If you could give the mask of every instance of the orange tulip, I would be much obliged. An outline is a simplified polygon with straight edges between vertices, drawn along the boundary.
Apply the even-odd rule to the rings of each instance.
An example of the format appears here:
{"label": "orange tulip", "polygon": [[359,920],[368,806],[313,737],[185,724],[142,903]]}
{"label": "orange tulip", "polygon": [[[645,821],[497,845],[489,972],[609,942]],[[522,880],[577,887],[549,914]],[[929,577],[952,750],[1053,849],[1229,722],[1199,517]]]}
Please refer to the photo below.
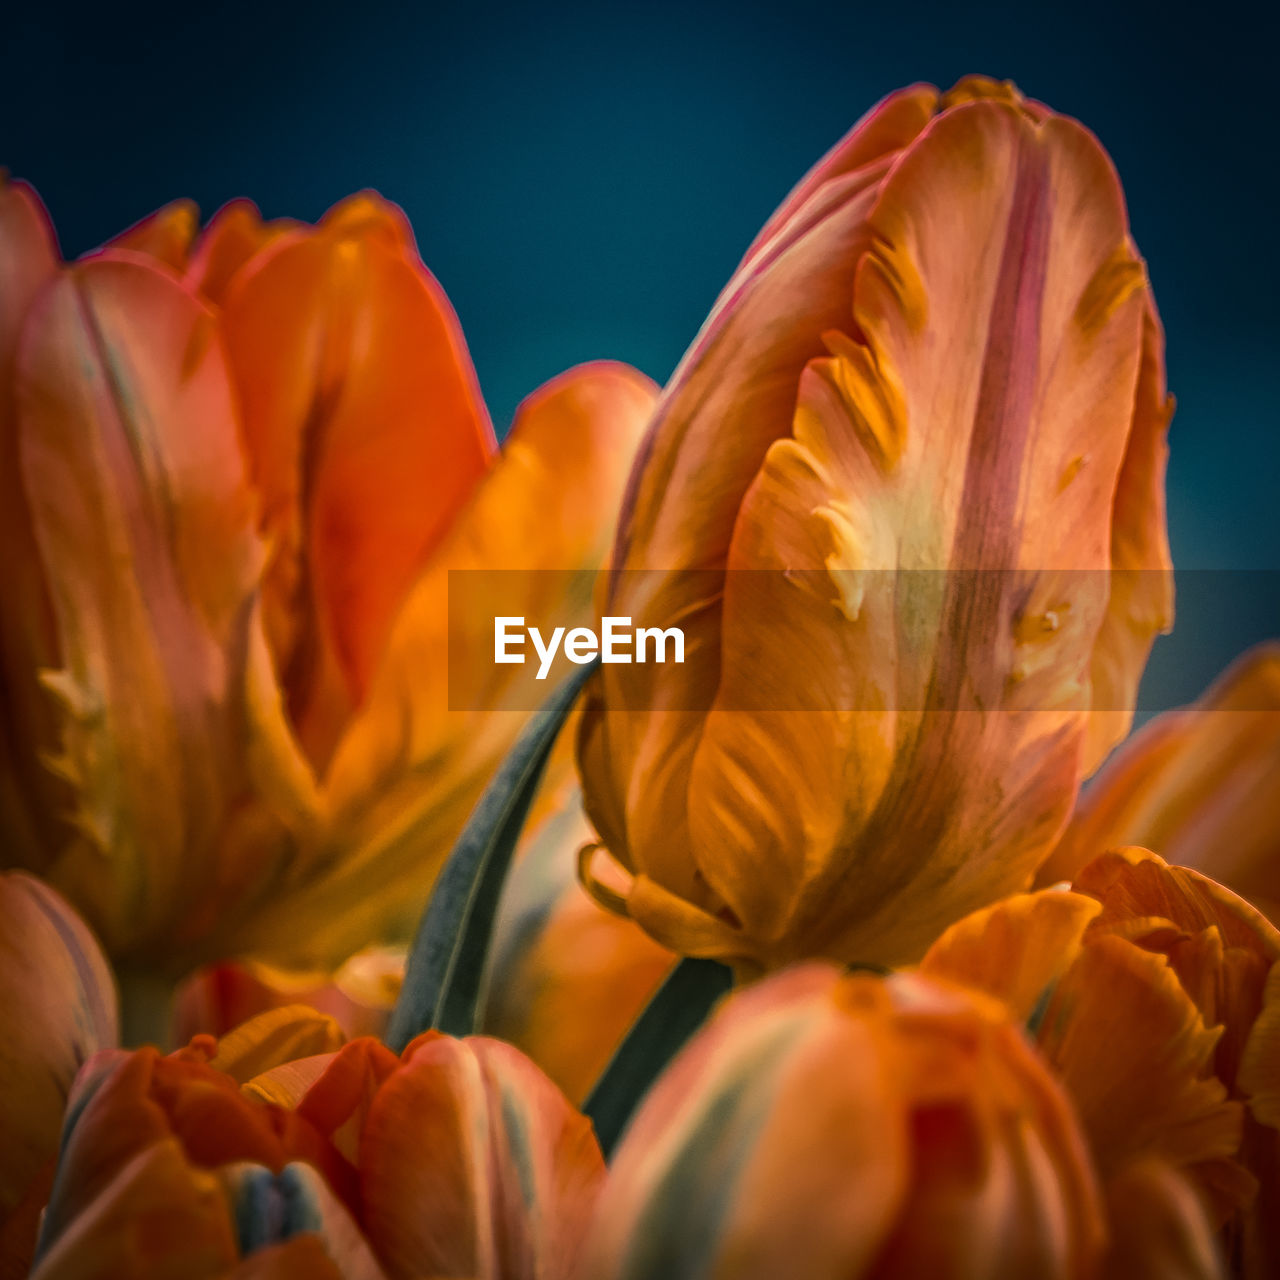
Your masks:
{"label": "orange tulip", "polygon": [[1173,863],[1196,868],[1243,895],[1280,923],[1280,644],[1260,644],[1236,662],[1196,703],[1161,715],[1132,737],[1113,757],[1082,796],[1067,831],[1037,879],[1044,884],[1073,877],[1100,849],[1134,843],[1154,850]]}
{"label": "orange tulip", "polygon": [[551,1280],[569,1276],[604,1167],[590,1129],[545,1077],[512,1047],[480,1037],[457,1041],[430,1032],[414,1041],[399,1059],[374,1039],[355,1040],[333,1053],[339,1034],[333,1022],[297,1006],[264,1014],[217,1042],[206,1036],[164,1059],[151,1049],[100,1056],[86,1068],[72,1098],[69,1126],[35,1276],[40,1280],[118,1276],[339,1275],[358,1280],[457,1275],[496,1280],[536,1275]]}
{"label": "orange tulip", "polygon": [[893,964],[918,958],[945,924],[1026,882],[1062,832],[1081,780],[1126,729],[1149,646],[1173,610],[1162,492],[1167,422],[1162,333],[1111,162],[1088,131],[999,83],[970,78],[947,94],[919,85],[886,99],[806,177],[757,238],[659,402],[628,489],[600,612],[684,629],[685,662],[604,666],[585,707],[579,753],[588,813],[631,881],[625,909],[666,946],[759,970],[808,956]]}
{"label": "orange tulip", "polygon": [[[922,962],[923,972],[965,982],[1005,1000],[1019,1016],[1027,1016],[1040,999],[1038,1044],[1071,1093],[1104,1174],[1140,1159],[1157,1158],[1189,1174],[1225,1231],[1229,1257],[1245,1275],[1272,1275],[1280,1253],[1274,1234],[1280,1184],[1279,1120],[1266,1106],[1266,1031],[1280,1020],[1280,985],[1267,981],[1280,957],[1280,933],[1245,901],[1195,871],[1169,866],[1153,853],[1134,848],[1109,851],[1092,861],[1075,880],[1071,893],[1048,890],[1014,897],[960,921],[939,939]],[[1251,1176],[1260,1184],[1255,1207]]]}
{"label": "orange tulip", "polygon": [[1118,1277],[1120,1263],[1136,1254],[1142,1262],[1128,1276],[1220,1276],[1203,1210],[1178,1173],[1158,1159],[1126,1164],[1107,1192],[1113,1212],[1129,1214],[1108,1226],[1098,1181],[1071,1105],[1050,1071],[995,1000],[948,983],[903,973],[883,980],[815,964],[789,970],[731,996],[653,1088],[621,1142],[588,1239],[583,1276],[644,1278],[674,1275],[831,1278],[949,1276]]}
{"label": "orange tulip", "polygon": [[578,599],[600,561],[630,458],[653,397],[648,381],[625,365],[589,364],[556,378],[526,401],[499,456],[457,321],[440,287],[419,261],[402,214],[372,194],[345,201],[315,226],[263,225],[249,205],[228,206],[196,241],[192,209],[174,205],[77,265],[59,265],[46,219],[27,187],[0,186],[0,451],[18,465],[4,468],[0,544],[20,571],[0,613],[0,658],[7,691],[0,734],[0,814],[15,833],[3,856],[39,870],[81,909],[125,970],[160,970],[170,980],[202,961],[241,954],[300,967],[332,967],[370,943],[409,935],[446,851],[526,716],[503,707],[505,667],[497,669],[485,710],[449,710],[446,625],[448,571],[476,567],[580,569],[581,574],[516,574],[534,593],[564,583],[563,621],[587,620]]}
{"label": "orange tulip", "polygon": [[675,958],[630,921],[600,907],[581,887],[575,875],[578,851],[595,837],[574,793],[535,829],[506,883],[493,946],[482,1030],[519,1046],[575,1103],[582,1104],[624,1037],[674,964]]}
{"label": "orange tulip", "polygon": [[68,1092],[79,1068],[92,1053],[116,1044],[118,1036],[115,990],[109,968],[89,930],[57,893],[25,873],[0,874],[0,1026],[5,1030],[0,1043],[0,1251],[0,1277],[24,1276],[34,1246],[38,1212],[46,1196]]}

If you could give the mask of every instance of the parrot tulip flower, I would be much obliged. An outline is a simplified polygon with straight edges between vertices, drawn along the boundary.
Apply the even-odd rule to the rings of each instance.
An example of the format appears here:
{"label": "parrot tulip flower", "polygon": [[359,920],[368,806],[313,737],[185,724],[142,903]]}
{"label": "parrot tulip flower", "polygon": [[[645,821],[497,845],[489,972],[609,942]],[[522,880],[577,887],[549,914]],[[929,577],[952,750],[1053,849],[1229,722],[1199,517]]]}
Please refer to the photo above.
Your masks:
{"label": "parrot tulip flower", "polygon": [[107,963],[87,927],[55,892],[25,873],[0,874],[0,1026],[5,1030],[0,1045],[0,1249],[0,1277],[24,1275],[34,1246],[38,1214],[47,1193],[68,1093],[80,1067],[95,1052],[113,1047],[118,1039],[115,987]]}
{"label": "parrot tulip flower", "polygon": [[[1157,1159],[1125,1164],[1105,1199],[1078,1121],[1061,1086],[997,1001],[963,987],[904,973],[881,979],[811,963],[773,976],[730,997],[655,1086],[622,1139],[588,1239],[583,1275],[644,1280],[676,1274],[883,1280],[931,1275],[1087,1278],[1122,1275],[1118,1262],[1142,1249],[1133,1232],[1150,1229],[1162,1260],[1193,1264],[1180,1271],[1139,1268],[1127,1276],[1219,1276],[1203,1211],[1178,1172]],[[1133,1218],[1106,1221],[1112,1204],[1133,1210]]]}
{"label": "parrot tulip flower", "polygon": [[456,318],[440,286],[419,261],[404,216],[374,195],[354,196],[315,225],[263,224],[249,205],[228,206],[197,239],[191,208],[175,205],[79,263],[60,264],[44,212],[26,186],[0,186],[0,453],[0,548],[16,573],[0,614],[0,669],[7,689],[0,730],[0,791],[7,861],[39,871],[86,915],[123,973],[160,972],[169,983],[198,964],[242,955],[300,968],[332,968],[370,943],[407,940],[453,838],[526,716],[504,705],[500,679],[483,709],[451,711],[448,698],[447,577],[454,568],[571,569],[574,573],[510,575],[542,591],[542,578],[567,583],[563,621],[587,620],[581,597],[603,557],[622,485],[654,394],[647,379],[624,365],[588,364],[558,377],[526,399],[499,454]]}
{"label": "parrot tulip flower", "polygon": [[153,1049],[99,1055],[85,1068],[73,1094],[55,1190],[47,1211],[35,1276],[42,1280],[133,1275],[188,1277],[269,1274],[332,1275],[358,1280],[407,1280],[411,1277],[463,1275],[483,1280],[568,1280],[605,1169],[589,1125],[529,1061],[508,1045],[480,1037],[459,1041],[430,1032],[416,1039],[399,1058],[370,1037],[336,1048],[342,1038],[332,1020],[296,1006],[260,1015],[218,1042],[207,1036],[164,1058]]}
{"label": "parrot tulip flower", "polygon": [[1246,1276],[1272,1275],[1280,1253],[1274,1235],[1280,1185],[1276,1118],[1266,1104],[1267,1029],[1280,1024],[1280,985],[1270,979],[1280,958],[1280,933],[1248,903],[1197,872],[1169,865],[1144,849],[1109,850],[1082,869],[1069,892],[1050,890],[1015,896],[957,922],[934,944],[922,963],[922,972],[966,983],[1005,1000],[1015,1013],[1038,1023],[1037,1043],[1071,1093],[1103,1172],[1151,1157],[1180,1169],[1190,1178],[1224,1230],[1228,1256]]}
{"label": "parrot tulip flower", "polygon": [[759,972],[808,956],[892,964],[918,959],[942,928],[968,911],[1027,884],[1066,824],[1081,781],[1126,729],[1151,641],[1173,616],[1163,488],[1167,421],[1162,332],[1112,164],[1089,131],[1000,83],[970,78],[946,94],[918,85],[885,99],[804,179],[758,236],[660,399],[629,485],[599,612],[684,630],[685,662],[605,666],[588,694],[579,746],[587,810],[612,858],[630,875],[625,910],[666,946]]}
{"label": "parrot tulip flower", "polygon": [[1133,736],[1107,763],[1082,797],[1062,840],[1037,877],[1042,885],[1073,877],[1101,848],[1141,844],[1174,863],[1198,869],[1245,897],[1280,922],[1280,645],[1268,642],[1246,653],[1195,704],[1162,714]]}

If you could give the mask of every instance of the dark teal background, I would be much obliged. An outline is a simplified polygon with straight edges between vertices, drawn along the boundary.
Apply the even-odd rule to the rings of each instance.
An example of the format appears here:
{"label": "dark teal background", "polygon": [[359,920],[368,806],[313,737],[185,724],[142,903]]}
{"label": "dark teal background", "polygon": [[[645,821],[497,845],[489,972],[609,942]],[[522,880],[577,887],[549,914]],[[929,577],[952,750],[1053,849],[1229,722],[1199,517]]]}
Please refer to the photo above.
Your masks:
{"label": "dark teal background", "polygon": [[[1170,383],[1178,398],[1169,481],[1172,540],[1179,567],[1280,570],[1276,388],[1278,256],[1274,32],[1261,27],[1263,8],[1098,5],[818,4],[800,0],[783,4],[436,6],[353,3],[340,13],[323,7],[74,9],[28,5],[2,22],[0,162],[35,184],[50,208],[67,254],[83,252],[176,195],[193,196],[207,215],[232,196],[250,195],[267,214],[313,219],[346,193],[371,185],[407,209],[423,255],[458,309],[496,425],[503,431],[522,395],[569,364],[602,355],[626,359],[662,381],[674,366],[754,232],[801,174],[880,96],[917,78],[946,86],[970,70],[1006,78],[1094,129],[1117,162],[1168,331]],[[1143,699],[1151,707],[1192,696],[1237,649],[1280,628],[1271,574],[1192,579],[1174,638],[1159,644]]]}

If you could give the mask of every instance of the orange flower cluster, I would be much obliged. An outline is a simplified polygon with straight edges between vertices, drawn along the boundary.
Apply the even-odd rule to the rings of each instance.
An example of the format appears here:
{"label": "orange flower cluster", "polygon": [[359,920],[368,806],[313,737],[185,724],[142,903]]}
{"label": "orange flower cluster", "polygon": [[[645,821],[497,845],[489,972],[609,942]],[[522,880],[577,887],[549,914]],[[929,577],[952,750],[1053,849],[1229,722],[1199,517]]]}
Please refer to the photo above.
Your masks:
{"label": "orange flower cluster", "polygon": [[[756,239],[664,392],[621,364],[587,364],[533,393],[498,450],[454,314],[393,205],[356,195],[310,227],[230,204],[202,228],[188,204],[174,204],[80,262],[63,264],[33,192],[0,185],[0,547],[11,572],[0,621],[0,1013],[0,1280],[165,1277],[532,1280],[903,1280],[923,1276],[1082,1280],[1264,1280],[1280,1271],[1280,652],[1251,652],[1196,704],[1157,718],[1124,744],[1150,645],[1173,619],[1163,480],[1169,414],[1161,324],[1111,163],[1089,131],[1001,83],[973,76],[946,93],[916,85],[883,101],[799,184]],[[685,631],[685,662],[602,666],[557,744],[539,716],[549,770],[500,898],[490,871],[531,799],[527,718],[509,668],[449,648],[448,573],[524,569],[528,610],[572,624],[615,615]],[[486,938],[476,1034],[381,1038],[421,993],[424,955],[464,955]],[[651,1089],[637,1067],[667,1031],[648,1017],[712,959],[737,983],[685,1045],[664,1048]],[[437,901],[464,898],[457,937],[413,930],[464,823]],[[447,663],[466,663],[484,707],[450,709]],[[631,1118],[612,1154],[590,1122],[622,1099]],[[483,853],[466,894],[453,873]]]}

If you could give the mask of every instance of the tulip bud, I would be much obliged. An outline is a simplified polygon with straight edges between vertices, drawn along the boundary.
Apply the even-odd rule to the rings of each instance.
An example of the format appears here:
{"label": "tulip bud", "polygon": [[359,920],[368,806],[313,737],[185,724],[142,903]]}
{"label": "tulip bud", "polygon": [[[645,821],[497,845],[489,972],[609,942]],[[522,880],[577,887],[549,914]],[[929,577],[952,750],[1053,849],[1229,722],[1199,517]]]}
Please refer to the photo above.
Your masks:
{"label": "tulip bud", "polygon": [[964,989],[904,974],[882,980],[813,965],[788,971],[732,996],[654,1087],[622,1140],[589,1237],[583,1275],[644,1280],[677,1274],[734,1276],[736,1280],[794,1275],[812,1280],[950,1275],[1074,1277],[1092,1275],[1104,1241],[1100,1198],[1080,1132],[1060,1088],[997,1003]]}
{"label": "tulip bud", "polygon": [[361,1038],[334,1051],[341,1038],[332,1020],[297,1005],[258,1016],[220,1040],[198,1035],[187,1048],[163,1058],[154,1049],[99,1054],[81,1072],[71,1099],[54,1193],[47,1210],[35,1275],[41,1280],[110,1280],[123,1274],[197,1279],[262,1274],[290,1260],[306,1275],[340,1275],[355,1280],[404,1280],[429,1275],[467,1275],[482,1280],[570,1280],[587,1220],[605,1171],[589,1122],[579,1116],[543,1074],[511,1046],[479,1037],[456,1041],[432,1032],[416,1039],[399,1059],[375,1039]]}
{"label": "tulip bud", "polygon": [[579,753],[588,813],[613,857],[632,875],[625,909],[665,946],[762,970],[808,956],[890,964],[918,958],[941,929],[967,911],[1024,885],[1060,835],[1081,780],[1126,728],[1151,640],[1172,618],[1163,493],[1167,401],[1160,327],[1112,165],[1091,133],[1004,85],[971,78],[946,95],[919,85],[888,98],[817,166],[759,235],[660,399],[630,482],[599,611],[684,629],[684,664],[605,665],[584,709]]}

